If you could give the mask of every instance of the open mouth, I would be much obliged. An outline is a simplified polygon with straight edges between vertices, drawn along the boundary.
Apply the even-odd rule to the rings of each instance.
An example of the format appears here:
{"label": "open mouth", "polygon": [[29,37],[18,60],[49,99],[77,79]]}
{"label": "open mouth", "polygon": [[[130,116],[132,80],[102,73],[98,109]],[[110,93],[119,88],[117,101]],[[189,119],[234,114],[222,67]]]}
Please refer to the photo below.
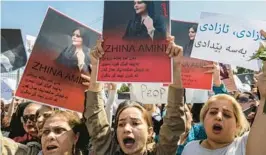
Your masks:
{"label": "open mouth", "polygon": [[213,128],[214,133],[218,133],[217,134],[221,132],[223,128],[222,127],[220,124],[215,124],[214,123]]}
{"label": "open mouth", "polygon": [[58,147],[54,145],[49,145],[48,147],[47,145],[47,150],[50,151],[57,149]]}
{"label": "open mouth", "polygon": [[123,140],[124,144],[127,148],[129,148],[133,146],[135,142],[135,139],[131,138],[127,137],[129,138],[126,138]]}

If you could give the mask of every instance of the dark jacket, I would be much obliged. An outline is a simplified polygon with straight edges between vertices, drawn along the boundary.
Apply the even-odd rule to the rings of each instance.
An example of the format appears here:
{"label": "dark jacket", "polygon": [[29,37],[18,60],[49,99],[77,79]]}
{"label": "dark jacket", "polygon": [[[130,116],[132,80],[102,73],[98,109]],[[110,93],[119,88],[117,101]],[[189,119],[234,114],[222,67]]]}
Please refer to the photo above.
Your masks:
{"label": "dark jacket", "polygon": [[[56,62],[65,66],[69,68],[75,69],[79,69],[78,66],[78,60],[76,55],[75,54],[75,48],[76,47],[72,46],[64,49],[60,54],[56,60]],[[85,56],[85,64],[82,70],[84,72],[89,72],[91,71],[90,66],[89,49],[84,46],[82,50]]]}
{"label": "dark jacket", "polygon": [[[145,25],[139,21],[135,19],[136,20],[130,20],[127,26],[126,32],[125,33],[123,37],[123,39],[128,40],[152,40]],[[162,19],[161,19],[158,17],[157,17],[153,19],[153,25],[155,29],[154,33],[153,40],[162,40],[166,39],[166,29]]]}

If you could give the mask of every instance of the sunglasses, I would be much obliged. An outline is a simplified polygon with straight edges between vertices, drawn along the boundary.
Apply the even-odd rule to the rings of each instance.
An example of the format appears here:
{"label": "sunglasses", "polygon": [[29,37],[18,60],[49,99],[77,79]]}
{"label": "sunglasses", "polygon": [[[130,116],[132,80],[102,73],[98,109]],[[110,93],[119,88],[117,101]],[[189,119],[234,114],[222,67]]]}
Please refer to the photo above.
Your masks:
{"label": "sunglasses", "polygon": [[25,123],[29,120],[33,122],[36,122],[36,115],[32,114],[30,115],[26,115],[22,116],[23,122]]}
{"label": "sunglasses", "polygon": [[246,103],[252,101],[253,101],[255,100],[245,97],[241,97],[236,100],[240,103]]}

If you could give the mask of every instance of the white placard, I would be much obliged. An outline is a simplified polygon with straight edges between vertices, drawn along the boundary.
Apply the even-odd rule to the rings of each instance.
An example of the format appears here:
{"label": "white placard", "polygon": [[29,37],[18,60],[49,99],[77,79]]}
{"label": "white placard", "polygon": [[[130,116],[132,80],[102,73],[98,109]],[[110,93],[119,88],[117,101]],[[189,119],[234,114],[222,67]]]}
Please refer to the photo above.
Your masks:
{"label": "white placard", "polygon": [[145,83],[141,84],[135,83],[133,84],[131,84],[130,91],[130,96],[131,100],[133,100],[144,103],[145,104],[158,104],[167,103],[168,90],[168,86],[163,86],[163,84],[155,83]]}
{"label": "white placard", "polygon": [[209,98],[208,94],[208,90],[193,89],[187,88],[186,89],[186,103],[192,103],[190,104],[199,103],[205,103],[208,99]]}
{"label": "white placard", "polygon": [[27,52],[31,53],[32,50],[36,40],[36,37],[30,35],[26,35],[26,43],[25,47]]}
{"label": "white placard", "polygon": [[250,69],[258,71],[261,63],[257,60],[248,61],[250,58],[256,51],[259,47],[259,42],[266,39],[260,35],[260,29],[266,29],[266,22],[264,21],[241,19],[226,15],[213,13],[209,13],[203,12],[201,14],[200,21],[198,26],[197,33],[194,43],[192,52],[191,57],[197,58],[205,60],[216,61],[222,63],[229,64]]}
{"label": "white placard", "polygon": [[13,92],[16,88],[16,81],[8,78],[1,78],[1,98],[6,99],[4,100],[8,100],[12,99],[13,95],[12,94]]}

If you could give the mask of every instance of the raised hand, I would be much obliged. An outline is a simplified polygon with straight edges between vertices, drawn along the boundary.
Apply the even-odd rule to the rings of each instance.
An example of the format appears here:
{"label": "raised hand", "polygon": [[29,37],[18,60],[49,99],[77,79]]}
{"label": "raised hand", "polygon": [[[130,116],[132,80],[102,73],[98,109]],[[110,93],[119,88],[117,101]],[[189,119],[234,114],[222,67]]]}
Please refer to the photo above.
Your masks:
{"label": "raised hand", "polygon": [[167,39],[169,43],[167,48],[166,53],[169,57],[173,58],[174,62],[173,79],[173,86],[177,88],[182,88],[181,70],[181,60],[183,56],[183,48],[180,46],[175,44],[174,42],[175,38],[173,36],[169,36]]}
{"label": "raised hand", "polygon": [[213,74],[213,85],[217,86],[218,87],[222,84],[220,74],[220,68],[219,63],[213,62],[213,64],[204,66],[202,67],[206,68],[210,68],[209,70],[204,73],[208,74]]}

